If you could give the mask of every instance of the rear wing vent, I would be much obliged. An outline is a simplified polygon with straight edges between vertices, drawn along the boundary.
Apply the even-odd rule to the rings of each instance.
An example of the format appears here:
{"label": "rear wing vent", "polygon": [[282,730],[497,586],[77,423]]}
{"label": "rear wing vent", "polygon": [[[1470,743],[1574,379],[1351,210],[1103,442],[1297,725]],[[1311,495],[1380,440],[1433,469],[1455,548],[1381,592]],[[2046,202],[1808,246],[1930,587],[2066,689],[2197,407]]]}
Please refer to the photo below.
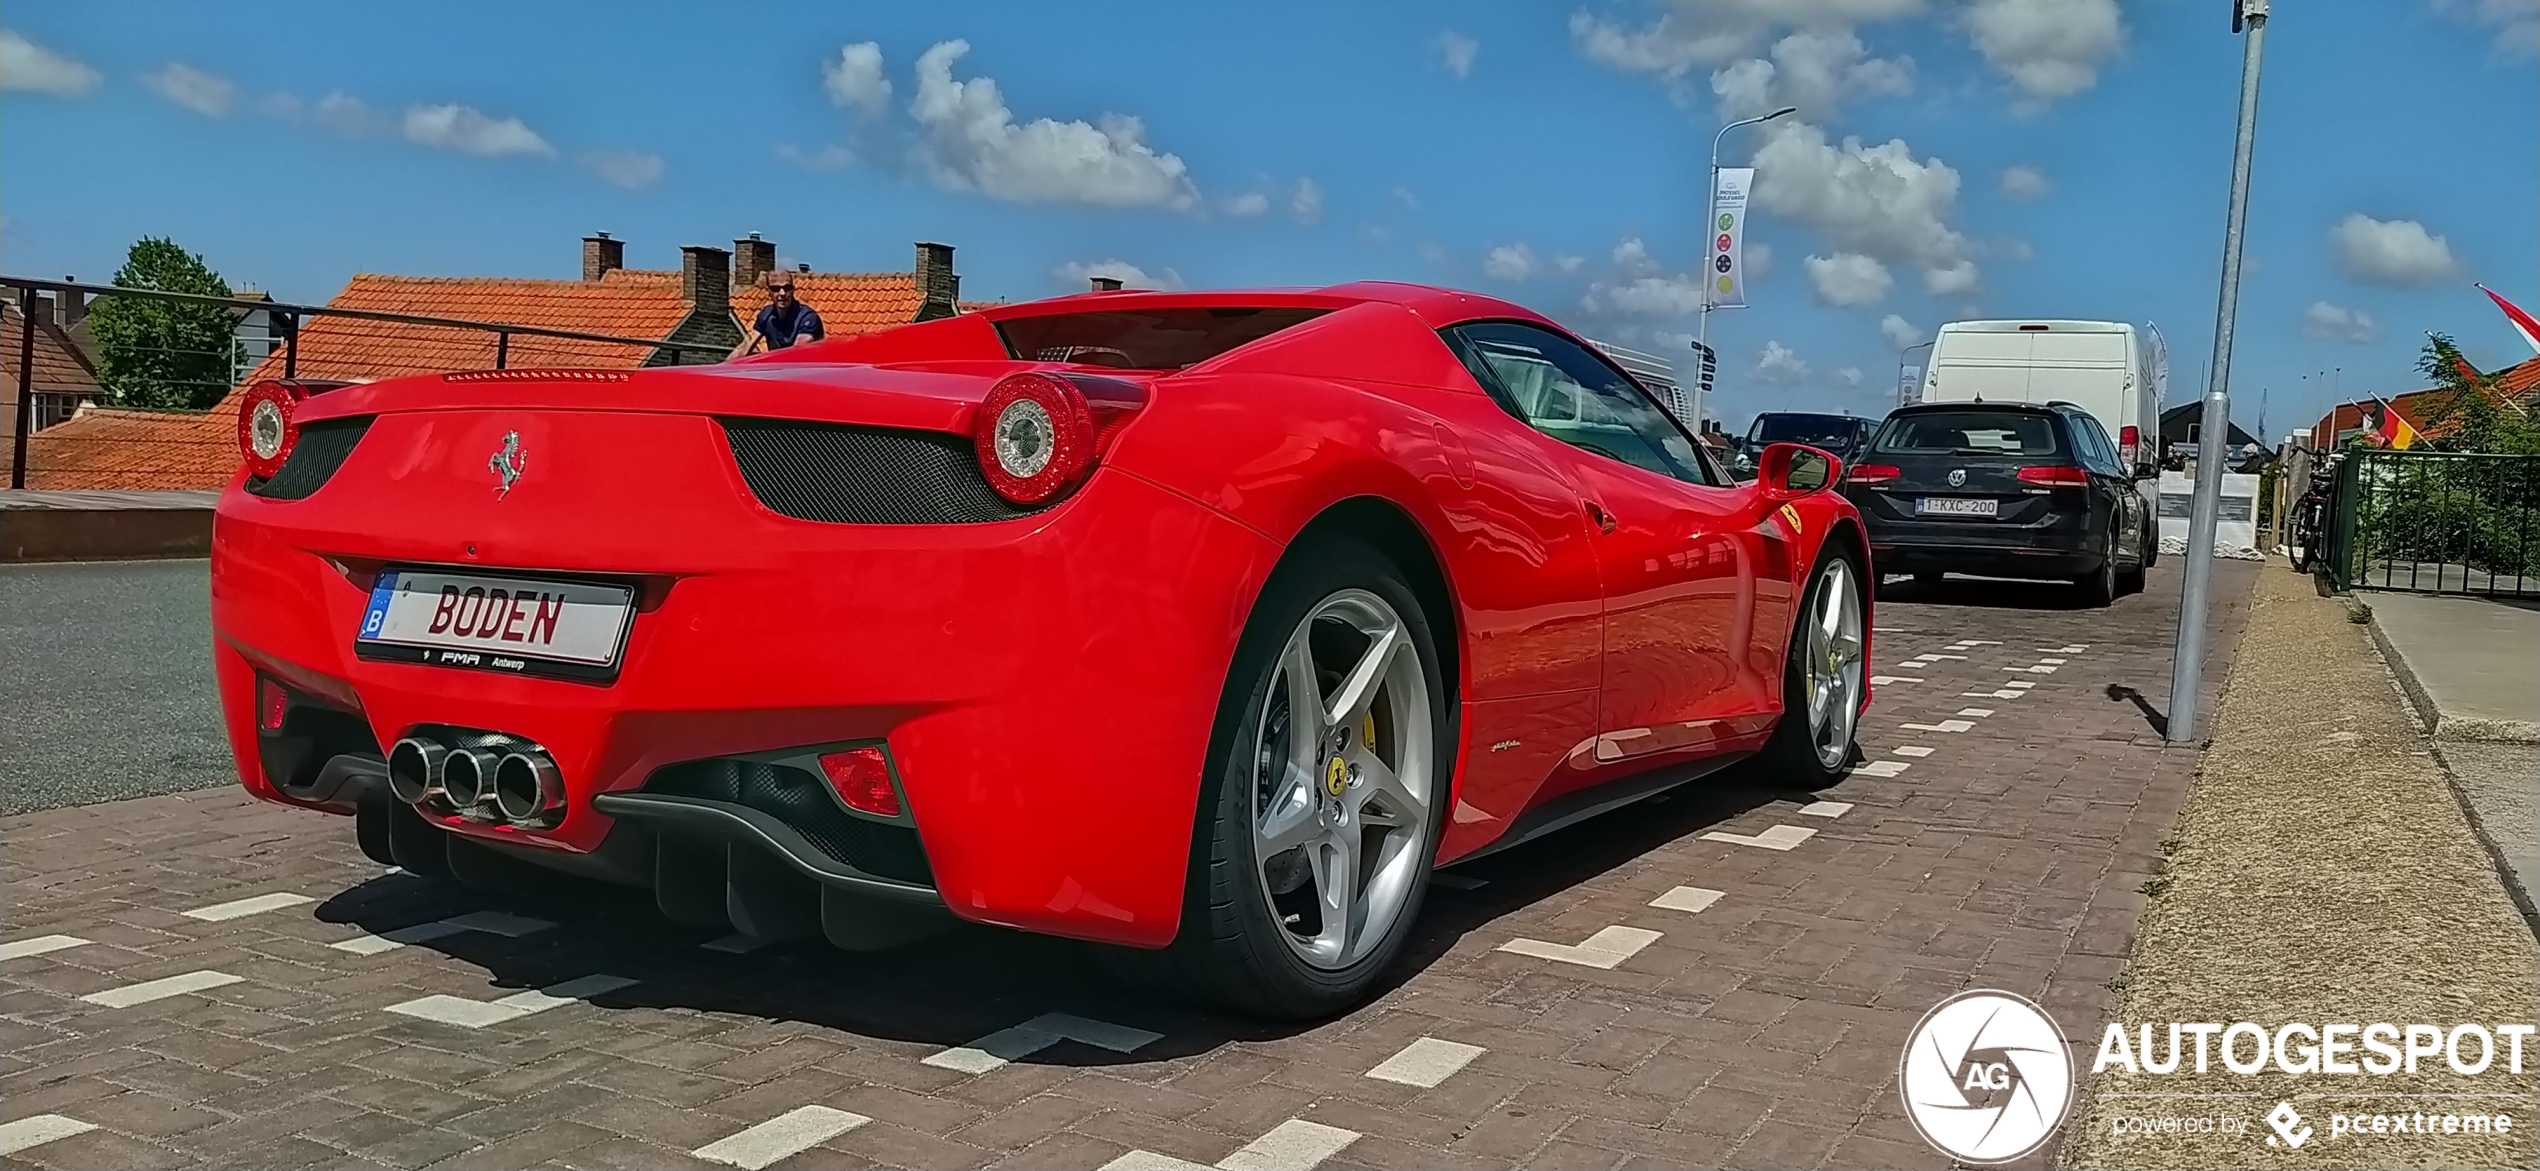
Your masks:
{"label": "rear wing vent", "polygon": [[459,383],[583,382],[590,383],[621,383],[629,380],[629,374],[621,371],[578,369],[523,369],[484,370],[447,373],[442,376],[444,382]]}

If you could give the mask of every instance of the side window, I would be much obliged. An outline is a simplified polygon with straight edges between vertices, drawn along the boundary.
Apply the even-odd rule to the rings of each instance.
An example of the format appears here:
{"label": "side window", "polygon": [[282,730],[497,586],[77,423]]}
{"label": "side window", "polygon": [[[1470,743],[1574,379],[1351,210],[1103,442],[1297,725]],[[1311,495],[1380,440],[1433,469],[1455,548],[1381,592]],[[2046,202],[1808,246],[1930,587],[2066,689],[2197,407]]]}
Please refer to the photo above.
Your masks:
{"label": "side window", "polygon": [[1688,483],[1715,484],[1706,461],[1695,451],[1693,441],[1636,382],[1583,347],[1559,335],[1534,326],[1510,322],[1482,322],[1447,330],[1451,342],[1489,394],[1514,416],[1548,436],[1586,451]]}
{"label": "side window", "polygon": [[2068,425],[2075,433],[2078,447],[2094,471],[2109,475],[2123,475],[2113,444],[2108,439],[2104,430],[2093,416],[2078,411],[2067,414]]}

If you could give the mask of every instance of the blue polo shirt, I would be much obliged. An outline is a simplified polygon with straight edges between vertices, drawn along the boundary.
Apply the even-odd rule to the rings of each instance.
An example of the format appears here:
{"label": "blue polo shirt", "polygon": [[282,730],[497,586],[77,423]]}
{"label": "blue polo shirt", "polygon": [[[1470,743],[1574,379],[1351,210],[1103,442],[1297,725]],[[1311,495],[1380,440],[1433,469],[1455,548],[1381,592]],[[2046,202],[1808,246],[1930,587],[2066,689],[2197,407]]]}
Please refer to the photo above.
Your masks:
{"label": "blue polo shirt", "polygon": [[825,329],[817,312],[799,300],[794,303],[791,313],[781,313],[773,303],[762,308],[755,321],[755,328],[771,350],[789,347],[799,340],[819,341],[825,339]]}

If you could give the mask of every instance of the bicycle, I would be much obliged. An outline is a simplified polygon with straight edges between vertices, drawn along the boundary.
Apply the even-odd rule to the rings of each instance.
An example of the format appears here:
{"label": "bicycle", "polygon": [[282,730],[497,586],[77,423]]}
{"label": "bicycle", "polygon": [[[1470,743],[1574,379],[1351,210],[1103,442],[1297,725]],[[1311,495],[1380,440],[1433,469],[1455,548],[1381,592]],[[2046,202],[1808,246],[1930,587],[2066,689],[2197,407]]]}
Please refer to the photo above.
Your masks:
{"label": "bicycle", "polygon": [[2326,539],[2338,466],[2346,457],[2345,452],[2336,452],[2319,461],[2311,470],[2305,490],[2293,504],[2287,518],[2286,548],[2288,559],[2296,572],[2310,573],[2319,560],[2322,544]]}

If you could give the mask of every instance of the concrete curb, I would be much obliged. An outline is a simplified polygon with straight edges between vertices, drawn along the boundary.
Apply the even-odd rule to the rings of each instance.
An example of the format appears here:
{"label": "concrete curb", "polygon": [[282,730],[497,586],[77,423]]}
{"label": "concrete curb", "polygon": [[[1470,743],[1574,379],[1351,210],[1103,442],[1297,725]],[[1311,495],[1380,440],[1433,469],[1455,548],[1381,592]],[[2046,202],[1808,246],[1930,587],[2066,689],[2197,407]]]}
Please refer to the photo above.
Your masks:
{"label": "concrete curb", "polygon": [[[2439,741],[2445,740],[2508,743],[2540,743],[2540,722],[2447,716],[2439,710],[2405,658],[2391,644],[2378,619],[2372,617],[2366,603],[2367,624],[2376,648],[2409,699],[2429,738]],[[2349,599],[2350,610],[2357,603]]]}

